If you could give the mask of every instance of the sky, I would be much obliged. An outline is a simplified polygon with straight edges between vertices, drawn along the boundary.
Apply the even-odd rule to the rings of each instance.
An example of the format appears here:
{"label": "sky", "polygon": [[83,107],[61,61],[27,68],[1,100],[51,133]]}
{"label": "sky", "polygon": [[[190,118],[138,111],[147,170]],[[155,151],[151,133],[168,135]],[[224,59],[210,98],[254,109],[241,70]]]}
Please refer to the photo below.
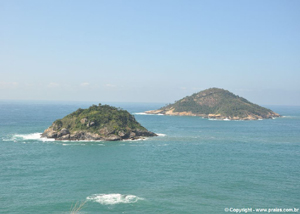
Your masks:
{"label": "sky", "polygon": [[0,100],[35,100],[117,102],[149,102],[170,103],[192,94],[211,87],[223,88],[260,105],[300,105],[300,1],[296,0],[250,0],[214,0],[208,1],[194,0],[105,0],[84,0],[79,1],[71,0],[19,0],[0,0]]}

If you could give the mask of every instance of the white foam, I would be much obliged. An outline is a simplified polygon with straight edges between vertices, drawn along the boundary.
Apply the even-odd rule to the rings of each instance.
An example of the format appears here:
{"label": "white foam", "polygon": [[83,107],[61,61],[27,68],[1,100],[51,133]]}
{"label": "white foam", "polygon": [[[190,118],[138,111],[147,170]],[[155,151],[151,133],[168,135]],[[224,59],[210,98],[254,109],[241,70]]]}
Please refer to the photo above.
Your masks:
{"label": "white foam", "polygon": [[90,201],[99,203],[105,205],[111,205],[123,203],[127,204],[130,203],[135,203],[140,200],[145,200],[142,198],[138,197],[134,195],[124,195],[117,193],[115,194],[95,194],[91,196],[88,196],[86,199]]}
{"label": "white foam", "polygon": [[33,133],[29,134],[17,134],[12,137],[11,140],[15,141],[15,142],[19,140],[39,140],[44,142],[47,141],[54,141],[55,139],[46,138],[42,137],[41,136],[42,133]]}
{"label": "white foam", "polygon": [[18,138],[23,138],[25,140],[36,140],[41,138],[41,133],[34,133],[30,134],[18,135],[19,134],[13,135]]}
{"label": "white foam", "polygon": [[234,121],[230,119],[229,118],[221,119],[212,118],[208,118],[208,120],[215,121]]}
{"label": "white foam", "polygon": [[142,137],[138,139],[125,139],[121,141],[122,143],[122,141],[125,142],[131,142],[144,141],[150,139],[147,137]]}
{"label": "white foam", "polygon": [[166,135],[167,134],[157,133],[156,133],[158,136],[165,137]]}
{"label": "white foam", "polygon": [[67,142],[74,142],[78,143],[82,142],[86,143],[84,142],[103,142],[103,140],[58,140],[56,141]]}
{"label": "white foam", "polygon": [[165,115],[160,113],[158,114],[151,114],[143,112],[139,112],[141,113],[132,113],[135,115],[161,115],[159,116]]}
{"label": "white foam", "polygon": [[[69,143],[69,140],[68,143],[64,143],[61,145],[66,146],[85,146],[88,144],[84,144],[72,143],[73,142]],[[65,141],[64,140],[64,142],[65,142]]]}

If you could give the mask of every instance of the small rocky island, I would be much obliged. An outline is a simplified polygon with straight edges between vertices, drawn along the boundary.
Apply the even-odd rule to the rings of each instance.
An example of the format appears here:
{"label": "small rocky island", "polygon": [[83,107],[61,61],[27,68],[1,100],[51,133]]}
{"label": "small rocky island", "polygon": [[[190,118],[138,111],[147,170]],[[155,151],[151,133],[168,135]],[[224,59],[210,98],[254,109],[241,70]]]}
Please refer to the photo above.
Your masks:
{"label": "small rocky island", "polygon": [[145,113],[150,114],[178,115],[181,116],[200,116],[205,118],[225,120],[250,120],[269,119],[281,116],[271,110],[252,103],[247,100],[232,93],[226,90],[217,88],[211,88],[206,90],[205,90],[183,98],[173,104],[169,104],[157,110],[146,111]]}
{"label": "small rocky island", "polygon": [[68,115],[61,119],[54,121],[52,125],[42,133],[41,137],[52,138],[56,140],[95,140],[112,141],[132,139],[133,140],[142,139],[146,137],[158,136],[154,133],[149,131],[138,123],[132,115],[128,111],[117,108],[107,105],[100,105],[94,105],[86,109],[80,109]]}

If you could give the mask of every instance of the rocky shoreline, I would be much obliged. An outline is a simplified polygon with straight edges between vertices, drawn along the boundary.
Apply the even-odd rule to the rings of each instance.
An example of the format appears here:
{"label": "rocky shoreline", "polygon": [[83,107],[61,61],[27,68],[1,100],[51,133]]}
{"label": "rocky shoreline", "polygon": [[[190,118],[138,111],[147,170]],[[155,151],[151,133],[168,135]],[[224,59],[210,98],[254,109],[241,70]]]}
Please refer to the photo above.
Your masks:
{"label": "rocky shoreline", "polygon": [[210,119],[223,120],[253,120],[272,119],[281,116],[271,110],[266,108],[250,102],[246,99],[232,93],[226,90],[217,88],[210,88],[191,95],[183,98],[171,104],[166,105],[157,110],[152,110],[144,112],[147,114],[173,115],[178,116],[197,116]]}
{"label": "rocky shoreline", "polygon": [[272,119],[277,117],[281,117],[280,115],[274,112],[271,113],[271,112],[267,115],[263,117],[259,115],[250,114],[245,117],[241,117],[235,116],[234,117],[221,115],[222,114],[196,114],[189,111],[189,112],[184,111],[182,112],[174,112],[174,109],[171,109],[167,111],[163,110],[150,110],[143,113],[150,114],[177,116],[196,116],[205,118],[209,119],[222,120],[253,120]]}
{"label": "rocky shoreline", "polygon": [[110,141],[131,140],[136,140],[143,139],[147,137],[148,137],[159,136],[153,132],[136,129],[138,130],[133,130],[128,134],[125,133],[121,131],[116,134],[109,133],[109,132],[105,127],[104,130],[99,130],[104,134],[91,133],[93,132],[85,131],[80,131],[70,132],[68,129],[64,128],[60,131],[56,131],[51,127],[50,127],[44,131],[41,135],[41,137],[48,138],[52,138],[56,140],[63,140],[78,141],[82,140],[103,141]]}
{"label": "rocky shoreline", "polygon": [[134,140],[143,139],[147,137],[159,136],[158,135],[148,130],[144,127],[140,125],[130,113],[124,110],[107,105],[103,105],[99,104],[98,106],[94,105],[86,109],[80,109],[68,115],[61,119],[54,121],[51,126],[44,131],[41,135],[42,138],[49,138],[57,140],[65,140],[76,141],[81,140],[104,141]]}

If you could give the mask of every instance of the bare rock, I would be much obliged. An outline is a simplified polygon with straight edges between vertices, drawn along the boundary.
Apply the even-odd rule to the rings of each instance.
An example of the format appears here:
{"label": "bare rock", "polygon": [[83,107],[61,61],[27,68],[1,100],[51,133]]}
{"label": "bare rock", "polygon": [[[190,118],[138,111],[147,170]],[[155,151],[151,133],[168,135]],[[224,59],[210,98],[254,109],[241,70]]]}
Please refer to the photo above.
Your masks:
{"label": "bare rock", "polygon": [[84,124],[89,120],[87,118],[84,118],[80,120],[81,125],[82,124]]}
{"label": "bare rock", "polygon": [[112,134],[110,135],[106,137],[105,136],[105,140],[110,141],[116,141],[121,140],[120,136],[119,136]]}
{"label": "bare rock", "polygon": [[65,128],[62,129],[62,130],[57,133],[57,138],[61,137],[62,136],[70,134],[69,130]]}
{"label": "bare rock", "polygon": [[115,131],[113,129],[106,127],[99,129],[99,133],[102,135],[108,135],[113,133]]}
{"label": "bare rock", "polygon": [[62,136],[58,139],[61,140],[70,140],[70,134],[67,134]]}

